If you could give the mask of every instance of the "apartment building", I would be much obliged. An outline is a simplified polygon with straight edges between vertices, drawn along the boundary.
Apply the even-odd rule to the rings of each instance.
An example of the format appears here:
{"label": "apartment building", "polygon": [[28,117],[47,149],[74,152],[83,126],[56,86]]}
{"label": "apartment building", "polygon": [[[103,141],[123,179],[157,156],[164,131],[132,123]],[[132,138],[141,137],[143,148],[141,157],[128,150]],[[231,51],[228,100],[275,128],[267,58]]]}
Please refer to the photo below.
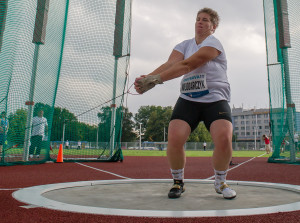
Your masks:
{"label": "apartment building", "polygon": [[269,124],[270,118],[269,113],[269,109],[248,109],[248,110],[241,108],[237,108],[233,107],[232,109],[233,133],[236,137],[236,141],[253,141],[261,142],[262,140],[262,135],[265,134],[269,135],[270,133],[270,128]]}

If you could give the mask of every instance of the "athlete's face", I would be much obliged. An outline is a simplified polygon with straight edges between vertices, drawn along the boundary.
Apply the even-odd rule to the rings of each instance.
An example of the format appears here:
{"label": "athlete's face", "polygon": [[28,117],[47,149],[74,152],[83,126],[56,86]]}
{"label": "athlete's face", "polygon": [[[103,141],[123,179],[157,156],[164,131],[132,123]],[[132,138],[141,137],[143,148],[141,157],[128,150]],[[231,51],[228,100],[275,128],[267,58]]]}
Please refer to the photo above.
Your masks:
{"label": "athlete's face", "polygon": [[210,34],[214,33],[215,27],[211,21],[211,18],[209,14],[205,13],[199,13],[196,19],[195,26],[195,30],[196,34]]}

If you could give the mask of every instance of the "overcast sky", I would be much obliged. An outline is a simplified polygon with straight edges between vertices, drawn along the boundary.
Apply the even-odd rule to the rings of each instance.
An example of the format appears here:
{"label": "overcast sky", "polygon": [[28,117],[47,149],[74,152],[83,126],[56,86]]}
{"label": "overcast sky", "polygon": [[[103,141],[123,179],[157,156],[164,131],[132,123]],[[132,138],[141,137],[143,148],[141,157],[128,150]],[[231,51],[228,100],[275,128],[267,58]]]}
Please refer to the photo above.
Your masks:
{"label": "overcast sky", "polygon": [[[214,35],[221,41],[226,52],[228,63],[228,70],[227,74],[231,85],[231,106],[249,108],[268,108],[269,104],[268,99],[268,84],[267,79],[266,54],[263,9],[263,0],[216,0],[133,0],[132,9],[131,61],[130,64],[130,75],[129,84],[133,83],[135,78],[141,75],[150,73],[156,68],[167,60],[172,50],[177,43],[194,37],[194,26],[196,15],[198,10],[204,7],[209,7],[217,11],[221,19],[220,24]],[[130,112],[136,113],[139,107],[147,105],[174,106],[179,94],[179,85],[181,78],[179,78],[158,86],[142,95],[128,95],[127,102],[127,106]],[[130,92],[135,93],[134,87]]]}

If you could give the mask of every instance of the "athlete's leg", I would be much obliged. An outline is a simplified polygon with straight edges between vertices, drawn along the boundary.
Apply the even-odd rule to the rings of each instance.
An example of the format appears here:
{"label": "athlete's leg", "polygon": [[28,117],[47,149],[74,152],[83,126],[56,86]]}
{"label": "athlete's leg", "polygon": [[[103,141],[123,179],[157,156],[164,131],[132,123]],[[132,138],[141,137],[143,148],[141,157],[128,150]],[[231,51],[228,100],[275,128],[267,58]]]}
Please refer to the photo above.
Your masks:
{"label": "athlete's leg", "polygon": [[214,182],[216,192],[223,194],[223,198],[230,199],[236,197],[236,192],[230,188],[226,183],[227,170],[228,170],[230,162],[232,158],[232,124],[229,120],[220,119],[215,121],[211,124],[210,129],[211,134],[215,147],[213,155],[213,165],[215,173],[215,184]]}
{"label": "athlete's leg", "polygon": [[184,186],[184,169],[186,160],[184,148],[184,145],[191,131],[189,124],[182,120],[174,119],[169,123],[168,137],[167,158],[171,169],[171,173],[174,181],[174,183],[171,189],[168,194],[168,198],[179,198],[184,191],[185,191]]}
{"label": "athlete's leg", "polygon": [[183,169],[185,165],[186,160],[184,148],[184,145],[189,136],[191,132],[191,128],[190,128],[189,124],[184,121],[176,119],[170,122],[168,132],[168,137],[167,156],[170,168],[175,170],[178,169]]}
{"label": "athlete's leg", "polygon": [[223,171],[228,169],[230,161],[232,157],[232,123],[227,120],[221,119],[213,122],[210,127],[210,131],[215,147],[213,155],[213,166],[215,170],[218,170]]}

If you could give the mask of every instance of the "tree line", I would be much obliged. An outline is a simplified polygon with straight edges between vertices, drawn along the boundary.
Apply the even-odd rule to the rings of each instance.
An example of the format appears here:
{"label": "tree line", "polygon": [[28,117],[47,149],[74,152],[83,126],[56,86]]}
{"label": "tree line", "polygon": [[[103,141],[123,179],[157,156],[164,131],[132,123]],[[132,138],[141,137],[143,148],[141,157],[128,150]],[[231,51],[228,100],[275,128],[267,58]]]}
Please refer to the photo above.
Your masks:
{"label": "tree line", "polygon": [[[50,141],[61,141],[64,133],[64,140],[74,141],[109,142],[112,135],[111,116],[112,112],[109,106],[102,107],[98,113],[97,112],[98,123],[94,124],[79,121],[77,116],[75,114],[64,108],[56,107],[53,108],[46,104],[41,103],[37,103],[34,108],[33,116],[37,115],[38,110],[44,110],[44,117],[46,117],[49,125],[53,126],[49,130]],[[116,108],[115,140],[123,142],[133,142],[139,140],[139,132],[141,127],[142,141],[150,141],[161,142],[165,140],[167,141],[168,127],[172,112],[172,107],[170,106],[165,107],[159,106],[141,106],[136,114],[131,113],[126,107],[120,107]],[[15,113],[9,114],[8,118],[9,124],[9,129],[7,137],[8,140],[16,144],[23,144],[25,138],[25,134],[27,115],[27,109],[18,109]],[[189,137],[188,141],[195,142],[212,141],[209,133],[206,129],[203,123],[200,123],[196,130]]]}

